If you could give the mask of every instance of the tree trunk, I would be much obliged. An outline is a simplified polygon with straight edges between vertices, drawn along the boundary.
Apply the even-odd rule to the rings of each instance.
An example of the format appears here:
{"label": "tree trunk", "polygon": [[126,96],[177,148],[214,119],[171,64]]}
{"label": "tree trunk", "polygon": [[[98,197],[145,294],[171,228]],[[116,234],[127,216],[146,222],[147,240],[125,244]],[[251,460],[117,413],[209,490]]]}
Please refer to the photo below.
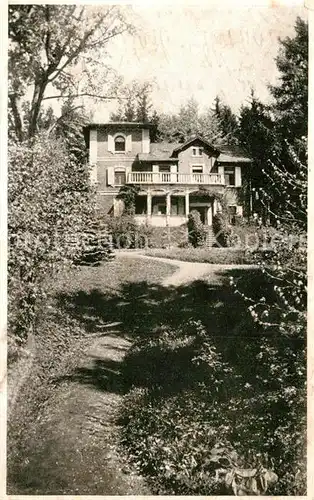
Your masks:
{"label": "tree trunk", "polygon": [[28,140],[34,137],[36,133],[37,129],[37,123],[39,114],[41,109],[41,105],[47,85],[48,81],[46,80],[41,80],[35,83],[35,86],[31,105],[29,125],[28,130]]}
{"label": "tree trunk", "polygon": [[23,138],[23,134],[22,123],[20,115],[18,108],[15,94],[9,94],[9,98],[10,104],[12,110],[14,121],[14,127],[15,133],[19,142],[22,142]]}

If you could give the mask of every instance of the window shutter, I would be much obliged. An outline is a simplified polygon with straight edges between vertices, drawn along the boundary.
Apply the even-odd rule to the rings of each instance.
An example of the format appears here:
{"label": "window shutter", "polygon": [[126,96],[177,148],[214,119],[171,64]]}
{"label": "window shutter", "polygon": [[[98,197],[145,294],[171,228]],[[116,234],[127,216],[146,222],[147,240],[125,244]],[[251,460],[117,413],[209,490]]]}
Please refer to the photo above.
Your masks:
{"label": "window shutter", "polygon": [[242,183],[241,180],[241,167],[237,166],[235,168],[235,185],[236,187],[240,187]]}
{"label": "window shutter", "polygon": [[107,170],[107,182],[108,186],[114,186],[114,167],[108,167]]}
{"label": "window shutter", "polygon": [[132,150],[132,134],[128,134],[126,137],[126,152],[131,152]]}
{"label": "window shutter", "polygon": [[112,135],[108,133],[108,151],[114,153],[114,140],[113,135]]}

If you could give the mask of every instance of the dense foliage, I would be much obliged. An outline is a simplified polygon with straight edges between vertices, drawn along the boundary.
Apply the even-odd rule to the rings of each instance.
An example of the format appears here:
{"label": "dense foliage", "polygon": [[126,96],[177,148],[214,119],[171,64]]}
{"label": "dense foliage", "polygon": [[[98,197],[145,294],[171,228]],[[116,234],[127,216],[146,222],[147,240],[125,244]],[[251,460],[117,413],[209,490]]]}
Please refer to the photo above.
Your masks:
{"label": "dense foliage", "polygon": [[149,243],[149,238],[151,234],[151,227],[147,224],[138,224],[135,219],[134,216],[127,213],[122,214],[122,215],[114,217],[107,217],[106,220],[107,225],[113,247],[119,249],[123,248],[130,249],[147,247]]}
{"label": "dense foliage", "polygon": [[[125,376],[138,387],[127,396],[123,413],[124,419],[123,443],[127,446],[130,456],[142,472],[150,478],[156,494],[196,494],[207,495],[233,493],[227,478],[239,470],[256,480],[244,494],[256,494],[257,490],[262,494],[304,494],[304,468],[302,458],[305,445],[304,427],[306,419],[300,417],[304,403],[303,388],[305,377],[302,357],[296,352],[294,342],[266,335],[246,316],[240,325],[233,326],[221,342],[215,329],[211,332],[198,321],[186,324],[174,330],[162,328],[152,336],[138,341],[129,358]],[[262,488],[256,469],[275,473],[279,480]],[[269,283],[260,277],[258,288],[263,288],[269,301],[273,300]],[[213,459],[214,449],[219,449],[222,455]],[[245,313],[238,302],[239,316]],[[231,321],[227,318],[227,323],[231,328]],[[300,371],[297,383],[295,376]],[[237,328],[244,329],[237,334]],[[291,355],[295,364],[291,365]]]}
{"label": "dense foliage", "polygon": [[93,192],[89,185],[88,170],[71,157],[60,140],[52,140],[42,135],[36,138],[32,144],[9,144],[8,196],[9,210],[8,217],[9,239],[9,255],[8,266],[10,305],[9,310],[9,323],[15,335],[21,340],[25,339],[28,329],[34,320],[37,300],[41,297],[43,278],[53,271],[57,264],[73,259],[77,254],[81,244],[81,238],[93,213]]}
{"label": "dense foliage", "polygon": [[204,245],[206,234],[205,230],[204,225],[201,220],[200,214],[198,210],[193,210],[189,213],[187,225],[188,229],[188,239],[193,247],[198,247]]}

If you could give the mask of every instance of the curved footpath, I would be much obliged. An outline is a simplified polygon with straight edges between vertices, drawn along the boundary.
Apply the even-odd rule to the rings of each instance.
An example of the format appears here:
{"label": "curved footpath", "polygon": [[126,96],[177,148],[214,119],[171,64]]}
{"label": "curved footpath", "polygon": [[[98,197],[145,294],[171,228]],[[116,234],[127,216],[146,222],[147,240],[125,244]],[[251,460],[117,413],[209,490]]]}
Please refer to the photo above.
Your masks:
{"label": "curved footpath", "polygon": [[162,282],[162,286],[178,286],[192,282],[206,276],[209,279],[217,273],[223,270],[256,268],[256,265],[246,264],[220,264],[200,263],[184,261],[173,259],[145,255],[139,250],[126,251],[120,250],[117,255],[132,258],[136,257],[143,259],[153,259],[153,260],[171,264],[177,267],[178,269],[175,273],[165,278]]}
{"label": "curved footpath", "polygon": [[[47,403],[37,421],[35,430],[26,438],[28,451],[24,463],[19,465],[20,482],[9,494],[44,495],[147,495],[151,494],[143,478],[132,472],[118,451],[118,425],[116,420],[123,395],[120,389],[119,366],[131,344],[118,323],[106,324],[106,331],[94,332],[91,340],[86,347],[85,353],[77,361],[76,372],[84,373],[84,381],[71,377],[57,385],[54,395]],[[178,286],[209,275],[208,279],[215,281],[217,271],[230,268],[240,268],[249,266],[226,266],[185,262],[156,257],[149,257],[136,252],[119,251],[116,259],[127,258],[152,259],[174,265],[179,269],[161,281],[164,286]],[[102,362],[108,367],[105,373],[101,370]]]}

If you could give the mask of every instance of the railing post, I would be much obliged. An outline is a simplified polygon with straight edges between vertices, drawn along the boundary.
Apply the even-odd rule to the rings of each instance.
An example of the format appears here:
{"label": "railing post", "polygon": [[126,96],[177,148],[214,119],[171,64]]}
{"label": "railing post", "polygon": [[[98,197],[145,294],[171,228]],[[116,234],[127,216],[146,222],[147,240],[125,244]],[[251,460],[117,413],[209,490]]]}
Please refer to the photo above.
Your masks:
{"label": "railing post", "polygon": [[168,192],[166,195],[166,215],[167,225],[169,224],[169,220],[171,213],[171,192]]}
{"label": "railing post", "polygon": [[150,191],[147,191],[147,217],[150,218],[152,213],[152,196]]}
{"label": "railing post", "polygon": [[189,214],[189,193],[190,192],[186,191],[185,196],[185,214],[187,218]]}

